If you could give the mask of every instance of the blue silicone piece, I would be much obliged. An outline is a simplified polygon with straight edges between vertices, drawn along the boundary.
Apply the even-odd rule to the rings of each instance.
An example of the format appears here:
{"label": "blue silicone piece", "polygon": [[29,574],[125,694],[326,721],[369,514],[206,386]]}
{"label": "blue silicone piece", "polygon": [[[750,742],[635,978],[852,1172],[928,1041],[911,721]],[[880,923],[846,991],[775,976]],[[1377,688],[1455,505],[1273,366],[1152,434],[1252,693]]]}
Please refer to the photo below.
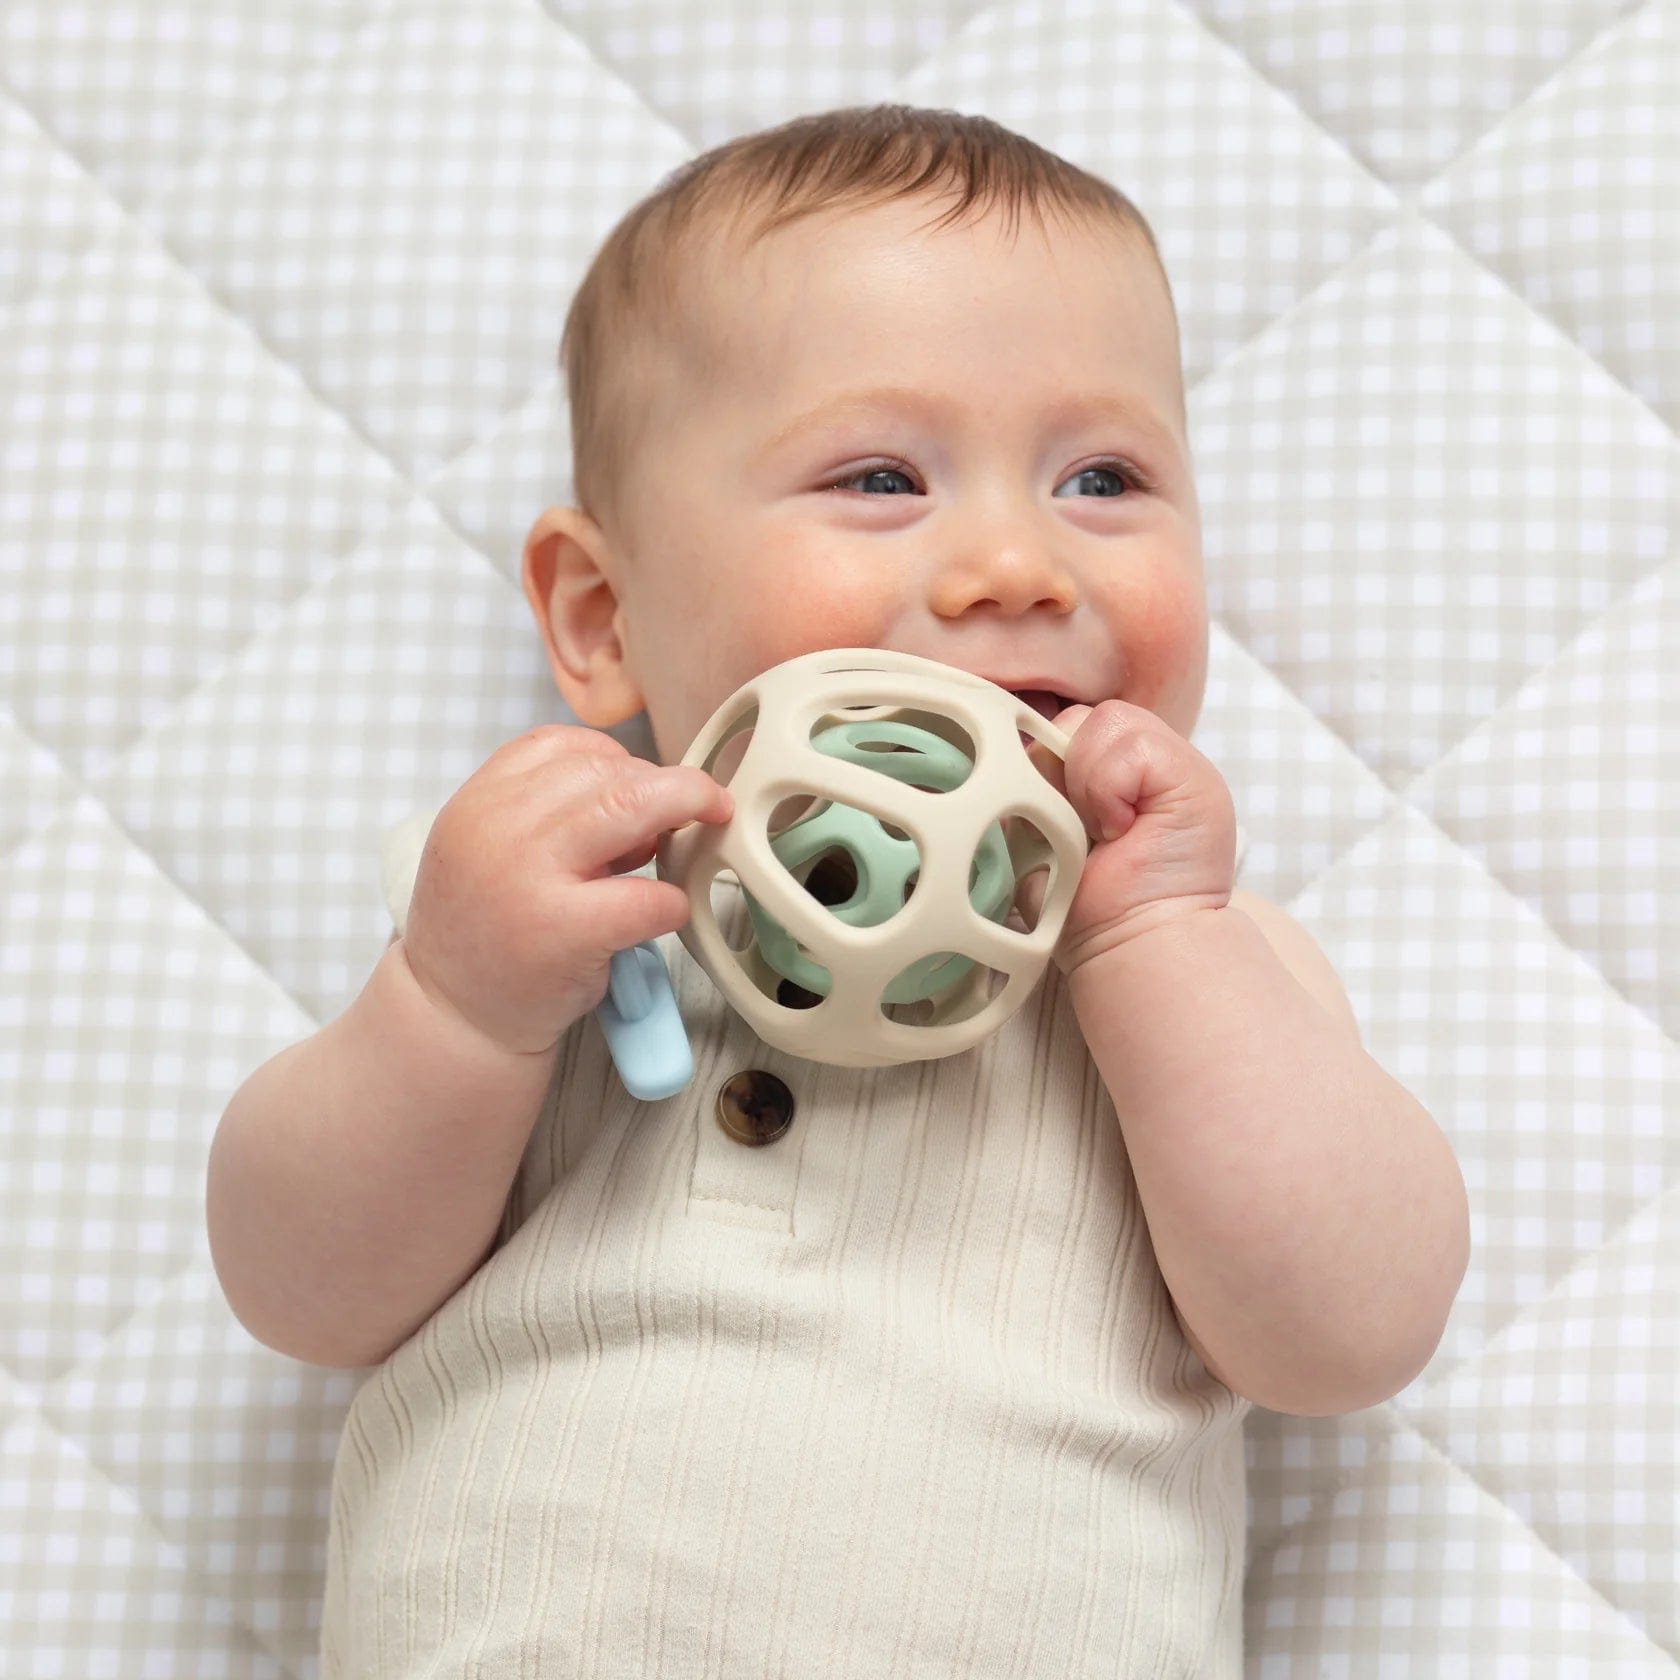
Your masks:
{"label": "blue silicone piece", "polygon": [[608,990],[595,1012],[625,1088],[639,1101],[654,1101],[674,1094],[685,1087],[694,1073],[692,1053],[663,958],[652,940],[613,953]]}

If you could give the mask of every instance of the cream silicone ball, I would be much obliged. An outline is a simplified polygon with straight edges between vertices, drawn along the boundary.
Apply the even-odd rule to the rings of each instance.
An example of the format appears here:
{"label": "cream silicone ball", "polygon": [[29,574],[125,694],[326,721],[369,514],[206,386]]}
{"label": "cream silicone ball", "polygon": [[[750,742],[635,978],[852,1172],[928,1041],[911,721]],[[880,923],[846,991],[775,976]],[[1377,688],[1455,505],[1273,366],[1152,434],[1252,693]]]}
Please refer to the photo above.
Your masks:
{"label": "cream silicone ball", "polygon": [[[725,748],[745,733],[746,748],[726,778],[736,809],[728,824],[692,824],[662,836],[656,855],[659,875],[684,887],[692,913],[679,936],[724,995],[766,1042],[813,1060],[859,1067],[951,1055],[981,1040],[1026,1001],[1047,965],[1083,867],[1089,839],[1071,805],[1028,758],[1024,738],[1063,758],[1070,739],[1032,706],[994,683],[938,661],[877,648],[843,648],[802,655],[759,673],[728,698],[696,736],[683,760],[718,774]],[[805,820],[826,801],[862,814],[917,848],[915,888],[889,913],[849,921],[835,914],[777,854],[773,817],[803,800]],[[787,974],[768,961],[747,903],[726,904],[727,934],[713,900],[714,884],[727,875],[831,983],[824,996],[808,988],[796,1007],[784,1001]],[[975,905],[974,862],[993,831],[1005,851],[1003,892],[1010,902],[1026,876],[1048,872],[1031,929],[1012,928]],[[893,723],[959,747],[967,769],[946,786],[918,785],[887,772],[884,753],[916,751],[907,738],[891,739]],[[878,725],[879,749],[838,757],[815,744],[814,736],[853,724],[852,744],[868,749],[866,725]],[[887,1013],[918,973],[952,981],[920,999],[911,1021]]]}

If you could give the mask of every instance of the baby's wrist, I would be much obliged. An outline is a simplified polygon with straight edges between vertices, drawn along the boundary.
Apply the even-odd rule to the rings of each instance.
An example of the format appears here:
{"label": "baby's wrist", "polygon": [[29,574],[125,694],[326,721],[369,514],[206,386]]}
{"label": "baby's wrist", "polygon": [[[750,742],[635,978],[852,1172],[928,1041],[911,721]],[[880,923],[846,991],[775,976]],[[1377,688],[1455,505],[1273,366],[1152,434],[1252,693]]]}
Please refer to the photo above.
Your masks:
{"label": "baby's wrist", "polygon": [[1134,954],[1137,946],[1163,931],[1181,931],[1196,918],[1227,907],[1230,894],[1202,893],[1144,903],[1064,944],[1056,956],[1057,965],[1070,981],[1079,977],[1088,978],[1108,958],[1119,952]]}
{"label": "baby's wrist", "polygon": [[485,1060],[517,1069],[546,1064],[552,1057],[553,1045],[530,1050],[508,1044],[476,1022],[420,974],[410,960],[405,941],[399,937],[387,950],[382,961],[389,964],[398,991],[405,994],[408,1010],[422,1019],[416,1024],[477,1060]]}

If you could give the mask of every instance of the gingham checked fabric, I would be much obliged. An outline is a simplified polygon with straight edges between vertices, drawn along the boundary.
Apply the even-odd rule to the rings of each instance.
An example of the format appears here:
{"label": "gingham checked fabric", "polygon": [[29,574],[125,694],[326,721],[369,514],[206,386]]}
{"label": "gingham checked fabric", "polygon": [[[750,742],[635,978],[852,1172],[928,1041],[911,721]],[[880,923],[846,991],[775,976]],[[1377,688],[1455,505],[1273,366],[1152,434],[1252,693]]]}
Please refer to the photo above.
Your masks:
{"label": "gingham checked fabric", "polygon": [[252,1341],[222,1302],[203,1235],[204,1163],[217,1117],[244,1073],[345,1006],[385,942],[378,836],[410,810],[439,803],[507,737],[564,712],[516,586],[521,539],[537,509],[570,496],[568,436],[554,353],[566,304],[591,251],[622,209],[703,146],[802,111],[885,98],[985,112],[1117,182],[1152,218],[1181,311],[1215,632],[1199,745],[1223,768],[1252,841],[1244,878],[1307,924],[1344,977],[1370,1051],[1425,1102],[1454,1142],[1473,1203],[1473,1264],[1432,1365],[1390,1404],[1331,1420],[1251,1415],[1246,1643],[1253,1676],[1673,1676],[1680,1671],[1680,875],[1671,837],[1680,805],[1680,566],[1673,540],[1680,466],[1680,1],[1039,0],[1025,4],[608,0],[10,0],[0,12],[0,1467],[0,1676],[313,1676],[331,1462],[355,1376],[295,1364]]}

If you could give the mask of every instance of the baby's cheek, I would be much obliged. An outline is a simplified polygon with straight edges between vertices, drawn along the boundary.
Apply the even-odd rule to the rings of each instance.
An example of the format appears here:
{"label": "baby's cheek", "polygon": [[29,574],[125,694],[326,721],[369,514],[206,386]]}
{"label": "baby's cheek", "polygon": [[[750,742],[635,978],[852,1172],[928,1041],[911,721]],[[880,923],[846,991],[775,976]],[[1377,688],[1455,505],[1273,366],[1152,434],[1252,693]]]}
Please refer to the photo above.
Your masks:
{"label": "baby's cheek", "polygon": [[1130,603],[1122,636],[1125,673],[1122,697],[1170,720],[1187,709],[1192,720],[1199,706],[1206,673],[1207,623],[1205,599],[1197,583],[1177,580],[1150,588]]}
{"label": "baby's cheek", "polygon": [[748,589],[740,603],[740,629],[761,653],[760,666],[828,648],[878,645],[889,613],[874,579],[816,559],[790,568],[783,577]]}
{"label": "baby's cheek", "polygon": [[713,645],[708,663],[713,674],[709,685],[712,705],[716,705],[755,676],[795,657],[838,646],[873,646],[874,630],[866,630],[853,614],[835,610],[812,612],[797,590],[751,591],[730,598],[722,618],[716,616],[717,603],[713,603]]}

